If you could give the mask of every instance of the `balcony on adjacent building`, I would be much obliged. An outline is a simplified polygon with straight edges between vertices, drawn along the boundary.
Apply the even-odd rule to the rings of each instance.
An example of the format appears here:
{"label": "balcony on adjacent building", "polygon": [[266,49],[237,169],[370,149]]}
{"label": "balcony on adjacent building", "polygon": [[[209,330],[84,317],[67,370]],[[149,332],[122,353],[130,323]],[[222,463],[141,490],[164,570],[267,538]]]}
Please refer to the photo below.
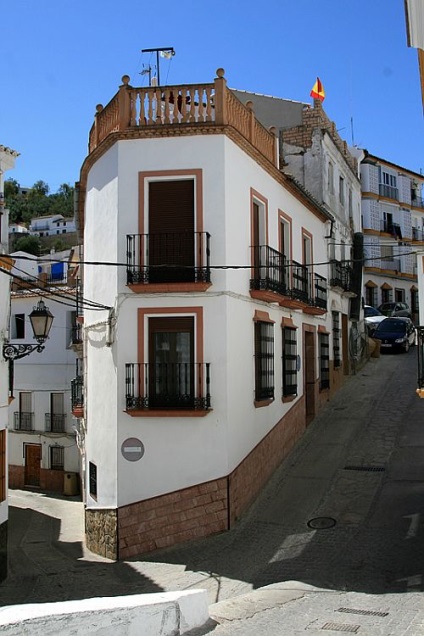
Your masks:
{"label": "balcony on adjacent building", "polygon": [[381,269],[393,271],[401,272],[401,263],[400,259],[396,258],[380,258]]}
{"label": "balcony on adjacent building", "polygon": [[281,253],[266,245],[252,247],[253,263],[252,271],[253,276],[250,280],[251,295],[259,297],[266,301],[277,302],[283,306],[303,309],[306,313],[325,312],[327,308],[327,279],[315,273],[311,274],[308,267],[295,261],[290,261]]}
{"label": "balcony on adjacent building", "polygon": [[14,413],[14,429],[22,431],[34,431],[34,412],[29,412],[19,411]]}
{"label": "balcony on adjacent building", "polygon": [[348,264],[341,261],[333,260],[330,264],[331,272],[330,285],[333,287],[337,287],[341,289],[346,292],[352,292],[352,283],[353,271],[352,267]]}
{"label": "balcony on adjacent building", "polygon": [[380,196],[381,196],[392,199],[399,200],[399,191],[397,187],[395,187],[385,184],[380,183],[379,186],[379,192]]}
{"label": "balcony on adjacent building", "polygon": [[84,384],[83,379],[82,360],[77,358],[76,363],[76,376],[71,382],[71,409],[73,416],[79,418],[83,417],[84,411]]}
{"label": "balcony on adjacent building", "polygon": [[387,233],[397,238],[402,239],[402,233],[400,225],[386,220],[382,220],[381,223],[381,231],[385,233]]}
{"label": "balcony on adjacent building", "polygon": [[412,227],[412,239],[418,241],[424,241],[424,230],[414,227]]}
{"label": "balcony on adjacent building", "polygon": [[411,195],[411,203],[412,207],[417,207],[423,209],[424,207],[424,199],[420,196],[414,194],[416,193],[412,192]]}
{"label": "balcony on adjacent building", "polygon": [[60,413],[45,413],[45,431],[53,433],[64,433],[66,429],[66,414]]}
{"label": "balcony on adjacent building", "polygon": [[154,415],[154,412],[172,411],[191,412],[204,415],[211,407],[210,384],[210,363],[127,363],[125,367],[125,393],[126,411],[131,415]]}
{"label": "balcony on adjacent building", "polygon": [[202,289],[209,287],[211,281],[210,262],[210,235],[206,232],[177,232],[173,233],[139,234],[127,235],[127,285],[140,292],[144,286],[146,291],[151,291],[152,286],[159,284],[158,291],[164,289],[164,285],[177,284],[188,284],[198,286]]}

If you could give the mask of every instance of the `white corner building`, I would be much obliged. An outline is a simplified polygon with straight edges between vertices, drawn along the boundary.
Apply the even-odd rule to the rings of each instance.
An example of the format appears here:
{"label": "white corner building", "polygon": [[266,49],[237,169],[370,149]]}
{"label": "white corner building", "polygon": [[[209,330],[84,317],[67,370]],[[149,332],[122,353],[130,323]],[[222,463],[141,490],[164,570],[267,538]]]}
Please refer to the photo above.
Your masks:
{"label": "white corner building", "polygon": [[228,87],[221,68],[213,83],[188,86],[133,88],[128,77],[105,108],[99,106],[89,138],[89,150],[77,186],[79,226],[84,243],[84,299],[97,305],[84,310],[84,410],[83,414],[87,545],[91,550],[117,560],[230,529],[242,515],[321,407],[332,395],[350,369],[349,338],[351,323],[349,304],[357,295],[346,278],[330,285],[332,271],[329,254],[342,261],[343,254],[338,244],[333,253],[329,243],[345,242],[345,256],[350,258],[353,233],[359,230],[359,184],[353,159],[326,140],[328,155],[335,155],[352,190],[352,209],[348,188],[342,214],[281,169],[278,127],[267,128],[256,118],[252,106],[242,103]]}

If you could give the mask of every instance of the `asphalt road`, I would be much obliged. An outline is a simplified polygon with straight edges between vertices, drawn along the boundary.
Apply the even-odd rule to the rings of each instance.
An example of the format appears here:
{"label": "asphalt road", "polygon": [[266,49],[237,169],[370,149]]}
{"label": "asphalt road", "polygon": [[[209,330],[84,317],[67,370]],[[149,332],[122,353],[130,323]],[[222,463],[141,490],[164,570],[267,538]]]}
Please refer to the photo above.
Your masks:
{"label": "asphalt road", "polygon": [[213,634],[291,635],[342,631],[373,636],[424,635],[424,516],[424,401],[416,397],[416,348],[407,354],[387,355],[372,360],[352,378],[316,418],[290,456],[285,460],[246,517],[230,532],[198,542],[116,564],[89,553],[83,546],[83,511],[81,502],[22,491],[10,491],[9,578],[0,585],[0,605],[39,602],[194,588],[208,589],[212,615],[218,623]]}

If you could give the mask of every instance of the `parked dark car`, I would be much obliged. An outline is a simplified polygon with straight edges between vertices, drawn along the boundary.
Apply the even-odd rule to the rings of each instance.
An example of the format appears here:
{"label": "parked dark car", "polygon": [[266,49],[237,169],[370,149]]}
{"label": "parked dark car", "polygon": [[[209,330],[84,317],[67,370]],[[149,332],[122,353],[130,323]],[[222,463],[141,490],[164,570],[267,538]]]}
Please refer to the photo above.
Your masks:
{"label": "parked dark car", "polygon": [[408,352],[411,345],[416,344],[416,333],[415,328],[412,322],[409,318],[401,317],[391,317],[386,319],[379,323],[373,334],[373,338],[380,340],[381,350],[394,351],[400,351]]}
{"label": "parked dark car", "polygon": [[378,309],[381,313],[388,317],[398,316],[411,318],[411,311],[409,307],[406,303],[402,302],[387,302],[380,305]]}

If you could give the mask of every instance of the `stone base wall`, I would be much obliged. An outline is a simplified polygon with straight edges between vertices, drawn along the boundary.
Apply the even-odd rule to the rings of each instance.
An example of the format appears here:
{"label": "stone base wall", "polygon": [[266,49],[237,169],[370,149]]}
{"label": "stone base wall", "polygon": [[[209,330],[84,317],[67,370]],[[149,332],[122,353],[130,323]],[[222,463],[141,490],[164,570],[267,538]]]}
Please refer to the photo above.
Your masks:
{"label": "stone base wall", "polygon": [[279,465],[288,455],[306,429],[305,402],[303,396],[238,466],[229,476],[111,510],[86,509],[86,534],[87,546],[91,551],[111,559],[124,559],[196,539],[203,538],[229,529],[246,511]]}
{"label": "stone base wall", "polygon": [[7,576],[8,572],[7,565],[8,561],[7,556],[8,534],[8,521],[6,521],[0,525],[0,581],[4,580]]}
{"label": "stone base wall", "polygon": [[230,518],[230,528],[255,499],[263,487],[283,460],[290,452],[294,445],[302,435],[305,429],[305,399],[301,398],[239,465],[229,476]]}
{"label": "stone base wall", "polygon": [[87,548],[93,552],[102,556],[117,561],[118,553],[117,534],[118,530],[117,525],[117,509],[111,509],[105,510],[103,509],[85,509],[85,524],[86,542]]}
{"label": "stone base wall", "polygon": [[205,537],[228,529],[228,511],[227,478],[222,478],[188,488],[119,508],[118,512],[119,558],[127,558],[143,552],[149,552],[188,541]]}

